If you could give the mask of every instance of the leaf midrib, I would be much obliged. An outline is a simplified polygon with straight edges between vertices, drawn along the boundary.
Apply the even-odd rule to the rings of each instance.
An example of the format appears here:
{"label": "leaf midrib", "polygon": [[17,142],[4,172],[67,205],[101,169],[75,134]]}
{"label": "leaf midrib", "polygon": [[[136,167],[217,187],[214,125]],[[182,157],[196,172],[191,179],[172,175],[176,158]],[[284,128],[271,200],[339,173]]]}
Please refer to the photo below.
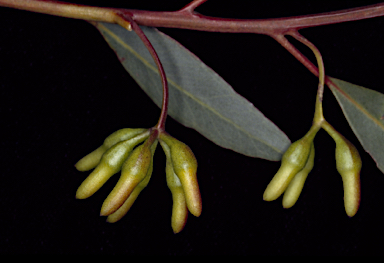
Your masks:
{"label": "leaf midrib", "polygon": [[331,85],[334,88],[349,101],[358,109],[365,115],[366,115],[368,119],[370,119],[384,130],[384,125],[376,118],[371,114],[370,114],[368,110],[355,100],[350,96],[341,88],[338,85],[331,81]]}

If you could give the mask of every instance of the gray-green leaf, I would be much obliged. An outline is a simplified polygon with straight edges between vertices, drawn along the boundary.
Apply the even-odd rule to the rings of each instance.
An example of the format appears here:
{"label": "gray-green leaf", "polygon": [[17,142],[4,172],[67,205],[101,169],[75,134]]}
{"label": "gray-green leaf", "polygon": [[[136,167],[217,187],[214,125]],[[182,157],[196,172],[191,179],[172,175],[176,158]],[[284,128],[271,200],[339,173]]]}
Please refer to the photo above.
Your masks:
{"label": "gray-green leaf", "polygon": [[[218,145],[249,156],[262,158],[270,160],[280,160],[282,155],[291,143],[284,133],[248,101],[235,92],[218,74],[204,64],[194,55],[173,39],[153,28],[142,27],[142,29],[156,50],[166,73],[169,85],[169,115],[184,125],[193,128]],[[134,32],[130,32],[115,24],[101,23],[94,23],[97,28],[117,55],[125,68],[140,86],[160,108],[162,100],[162,90],[159,73],[152,58],[140,39]]]}
{"label": "gray-green leaf", "polygon": [[342,109],[353,131],[356,135],[363,147],[372,157],[375,161],[379,169],[384,173],[384,94],[334,78],[330,78],[331,80],[336,86],[331,85],[331,89]]}

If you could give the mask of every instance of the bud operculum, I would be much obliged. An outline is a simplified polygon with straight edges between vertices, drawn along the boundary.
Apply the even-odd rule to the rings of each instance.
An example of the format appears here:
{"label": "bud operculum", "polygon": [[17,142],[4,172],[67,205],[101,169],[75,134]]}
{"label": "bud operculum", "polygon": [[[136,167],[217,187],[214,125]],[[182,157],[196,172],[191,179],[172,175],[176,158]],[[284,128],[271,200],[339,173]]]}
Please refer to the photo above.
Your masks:
{"label": "bud operculum", "polygon": [[102,145],[95,150],[84,157],[75,164],[76,169],[79,171],[88,171],[96,167],[100,161],[102,157],[102,156],[108,148],[107,148],[103,145]]}

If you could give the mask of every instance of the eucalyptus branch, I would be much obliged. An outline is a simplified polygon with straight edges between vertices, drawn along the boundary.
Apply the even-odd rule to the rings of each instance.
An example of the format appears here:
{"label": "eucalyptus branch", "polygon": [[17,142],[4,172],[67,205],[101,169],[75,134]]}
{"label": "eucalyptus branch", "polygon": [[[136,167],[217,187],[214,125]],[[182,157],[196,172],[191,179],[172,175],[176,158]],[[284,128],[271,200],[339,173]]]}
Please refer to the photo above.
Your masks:
{"label": "eucalyptus branch", "polygon": [[384,3],[369,6],[350,9],[326,13],[294,17],[271,19],[229,19],[206,16],[191,12],[196,8],[207,0],[195,0],[185,7],[178,11],[168,11],[164,12],[126,9],[95,7],[73,4],[57,1],[33,0],[0,0],[0,6],[8,7],[66,17],[107,22],[116,23],[121,17],[116,14],[127,13],[132,15],[132,18],[137,24],[154,27],[162,27],[177,28],[206,31],[233,33],[252,33],[274,35],[284,34],[292,30],[298,30],[304,28],[319,26],[383,16],[384,14]]}
{"label": "eucalyptus branch", "polygon": [[195,13],[183,12],[184,9],[174,12],[159,12],[127,9],[126,11],[132,13],[134,20],[139,24],[154,27],[167,27],[216,32],[231,33],[253,33],[271,35],[285,34],[288,31],[311,27],[364,19],[382,16],[384,15],[384,3],[339,11],[334,12],[296,17],[269,19],[232,19],[211,17]]}
{"label": "eucalyptus branch", "polygon": [[[195,0],[180,10],[178,11],[165,12],[125,9],[94,7],[74,4],[57,1],[33,0],[0,0],[0,6],[9,7],[25,10],[73,18],[114,23],[118,24],[129,30],[131,29],[130,23],[124,18],[129,17],[139,25],[155,27],[162,27],[177,28],[216,32],[239,33],[250,33],[265,34],[272,37],[277,41],[293,55],[316,76],[318,76],[318,69],[283,36],[304,28],[358,20],[382,16],[384,15],[384,3],[363,7],[344,10],[327,13],[295,17],[272,19],[228,19],[205,16],[194,12],[194,9],[207,0]],[[332,85],[331,80],[325,79],[327,85]]]}

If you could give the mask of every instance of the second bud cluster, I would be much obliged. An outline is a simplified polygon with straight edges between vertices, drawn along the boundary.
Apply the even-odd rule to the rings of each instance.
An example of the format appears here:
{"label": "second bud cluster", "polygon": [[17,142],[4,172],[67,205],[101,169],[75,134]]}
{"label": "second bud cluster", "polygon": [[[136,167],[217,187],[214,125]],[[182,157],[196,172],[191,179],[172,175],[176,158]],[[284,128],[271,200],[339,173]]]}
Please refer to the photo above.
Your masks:
{"label": "second bud cluster", "polygon": [[303,188],[306,179],[314,164],[314,159],[315,153],[313,139],[321,127],[327,131],[329,135],[333,138],[336,144],[335,156],[336,162],[336,167],[342,178],[344,191],[344,205],[347,215],[351,217],[355,215],[358,209],[360,201],[360,180],[361,160],[357,149],[345,138],[334,129],[325,119],[322,123],[313,125],[307,134],[301,139],[291,144],[291,145],[284,154],[282,158],[281,167],[268,185],[263,196],[264,200],[271,201],[277,199],[280,195],[284,193],[283,200],[283,207],[288,208],[292,207],[298,199]]}

